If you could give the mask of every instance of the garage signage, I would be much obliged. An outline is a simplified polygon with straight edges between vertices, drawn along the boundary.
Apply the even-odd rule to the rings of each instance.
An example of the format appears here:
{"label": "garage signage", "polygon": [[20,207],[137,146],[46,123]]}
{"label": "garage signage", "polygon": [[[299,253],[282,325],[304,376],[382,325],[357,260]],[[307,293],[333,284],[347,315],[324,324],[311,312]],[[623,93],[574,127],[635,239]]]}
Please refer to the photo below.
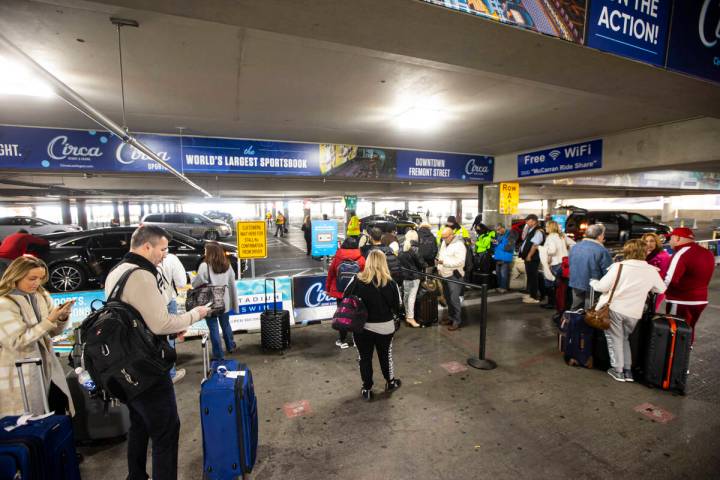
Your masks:
{"label": "garage signage", "polygon": [[491,182],[493,178],[493,157],[432,152],[404,151],[397,152],[397,178],[410,179],[437,180],[469,180],[481,182]]}
{"label": "garage signage", "polygon": [[237,257],[243,259],[258,259],[267,257],[267,225],[265,221],[238,221],[236,224],[237,240]]}
{"label": "garage signage", "polygon": [[697,0],[695,1],[681,1],[675,2],[672,21],[672,33],[668,53],[667,64],[668,68],[684,72],[718,82],[720,82],[720,3],[712,0]]}
{"label": "garage signage", "polygon": [[333,256],[337,250],[338,246],[338,222],[335,220],[314,220],[311,224],[311,254],[316,257],[329,256]]}
{"label": "garage signage", "polygon": [[[671,6],[672,0],[591,0],[587,28],[587,39],[586,44],[591,47],[660,66],[664,66]],[[693,1],[687,0],[679,3],[700,3]]]}
{"label": "garage signage", "polygon": [[563,173],[602,168],[602,139],[587,142],[556,147],[551,149],[518,154],[518,177],[525,177]]}
{"label": "garage signage", "polygon": [[511,182],[507,183],[500,183],[499,190],[499,213],[509,215],[515,214],[518,212],[520,188],[519,183],[515,182]]}

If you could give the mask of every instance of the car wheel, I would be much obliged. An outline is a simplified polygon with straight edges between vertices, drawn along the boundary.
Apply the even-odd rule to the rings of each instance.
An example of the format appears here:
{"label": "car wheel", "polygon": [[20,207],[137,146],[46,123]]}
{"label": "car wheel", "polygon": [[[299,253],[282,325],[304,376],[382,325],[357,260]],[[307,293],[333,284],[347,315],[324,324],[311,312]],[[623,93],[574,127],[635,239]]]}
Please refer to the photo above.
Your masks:
{"label": "car wheel", "polygon": [[49,284],[52,290],[60,292],[68,292],[80,290],[84,288],[87,282],[87,275],[82,267],[74,263],[66,262],[58,264],[52,266],[49,271]]}
{"label": "car wheel", "polygon": [[205,235],[205,239],[212,241],[217,241],[219,236],[217,231],[213,230],[208,230]]}
{"label": "car wheel", "polygon": [[619,235],[619,242],[624,244],[627,240],[628,241],[630,236],[628,231],[621,231]]}

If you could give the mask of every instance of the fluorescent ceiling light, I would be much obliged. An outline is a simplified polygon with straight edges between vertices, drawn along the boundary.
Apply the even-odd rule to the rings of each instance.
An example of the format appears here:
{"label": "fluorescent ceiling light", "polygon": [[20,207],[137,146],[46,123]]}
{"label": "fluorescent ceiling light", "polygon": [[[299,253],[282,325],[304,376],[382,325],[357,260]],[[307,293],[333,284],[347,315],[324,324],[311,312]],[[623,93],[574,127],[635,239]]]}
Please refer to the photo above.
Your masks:
{"label": "fluorescent ceiling light", "polygon": [[396,116],[392,121],[399,128],[409,130],[434,130],[441,126],[446,119],[446,114],[440,110],[424,107],[415,106],[408,109]]}
{"label": "fluorescent ceiling light", "polygon": [[0,76],[0,95],[20,95],[49,98],[54,95],[52,88],[46,83],[42,81],[30,72],[30,70],[19,64],[0,55],[0,72],[3,72]]}

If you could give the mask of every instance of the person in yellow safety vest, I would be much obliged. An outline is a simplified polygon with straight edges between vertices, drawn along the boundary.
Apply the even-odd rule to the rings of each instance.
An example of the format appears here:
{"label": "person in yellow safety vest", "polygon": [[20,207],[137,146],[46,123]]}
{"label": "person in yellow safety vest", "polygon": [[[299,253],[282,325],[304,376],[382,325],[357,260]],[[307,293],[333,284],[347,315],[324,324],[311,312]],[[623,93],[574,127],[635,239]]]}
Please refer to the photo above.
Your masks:
{"label": "person in yellow safety vest", "polygon": [[276,231],[274,236],[277,237],[279,233],[279,237],[284,237],[284,232],[285,218],[283,214],[282,213],[278,213],[275,221],[276,225]]}
{"label": "person in yellow safety vest", "polygon": [[[470,239],[470,235],[467,229],[458,223],[455,216],[448,216],[445,226],[453,229],[454,235],[460,234],[466,243],[469,245]],[[440,245],[441,241],[441,233],[443,229],[441,227],[438,231],[436,238],[437,244]]]}
{"label": "person in yellow safety vest", "polygon": [[269,225],[271,223],[272,219],[272,214],[271,212],[267,212],[265,216],[266,221]]}
{"label": "person in yellow safety vest", "polygon": [[481,254],[490,251],[492,247],[493,242],[495,239],[496,235],[495,231],[490,229],[482,223],[476,224],[475,230],[477,234],[477,240],[475,244],[475,253]]}
{"label": "person in yellow safety vest", "polygon": [[355,210],[350,212],[350,217],[347,228],[347,236],[359,237],[361,233],[360,226],[360,221],[356,214]]}

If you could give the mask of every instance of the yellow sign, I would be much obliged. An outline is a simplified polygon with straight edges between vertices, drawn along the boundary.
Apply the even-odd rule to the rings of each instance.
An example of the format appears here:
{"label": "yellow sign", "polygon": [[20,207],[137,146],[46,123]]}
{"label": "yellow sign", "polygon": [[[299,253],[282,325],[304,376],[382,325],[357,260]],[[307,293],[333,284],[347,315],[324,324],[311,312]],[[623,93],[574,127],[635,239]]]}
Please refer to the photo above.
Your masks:
{"label": "yellow sign", "polygon": [[238,221],[236,224],[237,240],[237,257],[241,259],[255,259],[267,257],[267,225],[265,221]]}
{"label": "yellow sign", "polygon": [[516,214],[518,211],[520,187],[519,188],[519,183],[514,182],[510,183],[500,183],[499,194],[499,214]]}

